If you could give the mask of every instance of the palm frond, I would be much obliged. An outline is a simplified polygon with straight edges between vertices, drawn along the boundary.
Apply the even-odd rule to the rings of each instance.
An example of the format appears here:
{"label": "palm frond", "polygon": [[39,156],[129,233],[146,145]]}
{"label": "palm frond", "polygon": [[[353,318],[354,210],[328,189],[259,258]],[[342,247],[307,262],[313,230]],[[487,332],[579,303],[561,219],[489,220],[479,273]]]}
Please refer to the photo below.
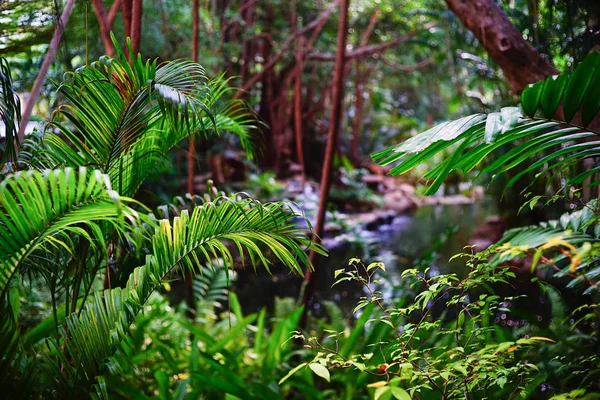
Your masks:
{"label": "palm frond", "polygon": [[[592,200],[576,211],[565,213],[558,219],[543,222],[537,225],[514,228],[507,231],[499,241],[492,246],[493,250],[498,252],[493,261],[495,263],[503,263],[524,252],[533,253],[532,268],[546,266],[550,264],[561,269],[559,276],[566,276],[570,273],[578,272],[576,276],[571,279],[567,287],[571,287],[586,281],[590,284],[587,291],[598,289],[597,284],[592,283],[600,277],[600,252],[592,251],[590,246],[600,244],[600,228],[598,212],[598,200]],[[543,254],[545,259],[540,261]]]}
{"label": "palm frond", "polygon": [[[527,88],[522,94],[522,107],[529,116],[524,115],[517,107],[509,107],[488,115],[478,114],[441,124],[394,147],[373,154],[372,158],[381,165],[398,164],[391,169],[390,173],[395,176],[406,172],[452,145],[453,153],[436,167],[425,174],[425,178],[433,180],[425,194],[435,194],[449,173],[456,170],[470,172],[492,153],[510,146],[509,150],[499,155],[495,161],[483,167],[479,173],[489,173],[494,177],[508,172],[525,161],[535,159],[533,163],[512,176],[508,183],[509,187],[528,173],[536,171],[539,178],[552,170],[556,175],[588,159],[594,161],[591,168],[570,178],[566,184],[580,184],[600,171],[600,166],[596,161],[600,153],[599,133],[588,127],[600,109],[600,53],[593,52],[571,73],[548,78]],[[551,120],[562,102],[564,110],[565,120]],[[583,125],[574,124],[573,119],[577,110],[581,110]],[[539,106],[547,118],[533,117]]]}
{"label": "palm frond", "polygon": [[45,365],[50,377],[60,364],[65,370],[58,376],[66,377],[55,383],[60,386],[67,385],[67,392],[80,391],[85,394],[96,381],[96,377],[102,373],[106,358],[113,354],[127,333],[129,327],[152,292],[175,266],[193,268],[203,258],[205,262],[213,258],[223,259],[231,267],[233,258],[224,241],[233,242],[242,257],[247,256],[252,260],[254,266],[261,264],[268,269],[269,262],[259,247],[260,243],[271,251],[275,257],[291,270],[301,273],[300,263],[311,265],[305,251],[311,247],[322,253],[323,248],[309,241],[304,231],[296,229],[294,219],[299,216],[286,207],[284,203],[274,203],[262,204],[251,199],[221,198],[193,209],[191,213],[185,210],[171,221],[161,220],[152,239],[152,255],[147,256],[145,265],[135,269],[124,288],[118,288],[96,293],[87,303],[80,315],[73,314],[67,318],[65,326],[61,328],[61,341],[48,340],[49,354]]}
{"label": "palm frond", "polygon": [[195,300],[204,304],[219,305],[226,301],[228,297],[228,289],[233,278],[233,274],[230,270],[223,268],[215,268],[203,267],[193,280],[193,291]]}
{"label": "palm frond", "polygon": [[83,237],[102,251],[105,247],[105,239],[100,223],[109,223],[119,231],[124,221],[135,222],[137,215],[135,211],[126,206],[120,196],[112,190],[107,176],[99,171],[82,167],[77,171],[70,168],[62,170],[26,171],[14,173],[0,183],[0,263],[0,295],[4,295],[10,281],[21,264],[38,248],[51,252],[55,249],[68,250],[72,235]]}
{"label": "palm frond", "polygon": [[249,132],[254,128],[254,121],[245,104],[238,100],[226,100],[228,92],[232,90],[228,85],[228,80],[221,77],[209,80],[200,64],[187,60],[177,60],[157,65],[156,61],[143,63],[140,56],[133,58],[130,65],[119,46],[117,58],[104,57],[88,66],[68,75],[66,80],[59,86],[59,91],[69,100],[55,112],[43,139],[43,146],[34,147],[35,154],[28,152],[30,165],[38,168],[75,167],[81,165],[92,166],[108,174],[114,187],[122,195],[131,197],[157,163],[172,147],[189,136],[228,132],[238,136],[243,147],[250,156],[253,152],[252,139]]}
{"label": "palm frond", "polygon": [[3,164],[7,162],[14,162],[16,158],[18,146],[18,133],[21,116],[21,112],[20,99],[13,89],[10,67],[6,59],[0,56],[0,119],[4,126],[4,134],[0,136],[0,142],[2,137],[4,142],[0,146],[2,153],[0,161]]}

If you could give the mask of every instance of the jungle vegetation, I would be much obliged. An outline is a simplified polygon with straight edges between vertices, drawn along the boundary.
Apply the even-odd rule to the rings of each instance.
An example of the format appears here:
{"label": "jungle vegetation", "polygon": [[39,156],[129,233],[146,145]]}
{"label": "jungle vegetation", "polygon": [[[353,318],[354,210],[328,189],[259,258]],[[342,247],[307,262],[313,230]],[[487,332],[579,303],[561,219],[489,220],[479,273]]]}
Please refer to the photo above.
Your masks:
{"label": "jungle vegetation", "polygon": [[[247,399],[600,399],[600,287],[600,209],[597,202],[600,179],[600,4],[591,0],[380,0],[376,1],[176,0],[5,0],[0,8],[0,389],[6,398]],[[440,211],[460,214],[459,226],[439,226],[425,240],[418,225],[406,234],[427,249],[412,257],[389,244],[416,213],[431,213],[430,224],[437,225]],[[468,221],[464,209],[479,210],[493,203],[494,214]],[[452,240],[461,244],[450,260],[442,254]]]}

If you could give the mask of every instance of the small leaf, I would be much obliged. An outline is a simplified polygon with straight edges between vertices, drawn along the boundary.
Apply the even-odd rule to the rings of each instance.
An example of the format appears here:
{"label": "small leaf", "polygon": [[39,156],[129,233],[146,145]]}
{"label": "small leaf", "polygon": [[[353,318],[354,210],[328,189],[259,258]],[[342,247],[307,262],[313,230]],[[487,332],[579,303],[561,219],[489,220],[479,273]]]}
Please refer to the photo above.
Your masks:
{"label": "small leaf", "polygon": [[330,375],[329,371],[326,367],[321,364],[317,363],[309,363],[309,368],[318,376],[324,379],[328,382],[330,382]]}
{"label": "small leaf", "polygon": [[308,364],[306,363],[302,363],[294,368],[290,371],[289,371],[287,375],[282,378],[278,383],[279,386],[289,378],[303,367],[304,367]]}
{"label": "small leaf", "polygon": [[370,264],[369,265],[367,268],[367,272],[368,272],[373,269],[378,268],[383,269],[381,270],[385,271],[385,264],[381,262],[374,262]]}
{"label": "small leaf", "polygon": [[531,273],[533,273],[543,253],[543,249],[542,248],[538,248],[536,252],[534,254],[532,258],[532,264],[530,270]]}
{"label": "small leaf", "polygon": [[381,387],[377,388],[374,394],[374,400],[378,400],[386,393],[390,390],[390,387],[388,386],[383,386],[385,387]]}
{"label": "small leaf", "polygon": [[367,385],[367,387],[372,388],[380,388],[388,385],[388,382],[386,381],[379,381]]}
{"label": "small leaf", "polygon": [[553,343],[555,343],[555,340],[549,338],[537,336],[533,336],[529,338],[532,340],[545,341],[547,341]]}
{"label": "small leaf", "polygon": [[404,390],[400,388],[396,387],[391,387],[391,392],[393,396],[395,399],[404,400],[411,400],[411,398],[409,394]]}
{"label": "small leaf", "polygon": [[463,365],[459,364],[455,364],[451,366],[454,367],[452,368],[459,372],[463,374],[464,375],[468,375],[468,371],[467,370]]}
{"label": "small leaf", "polygon": [[507,381],[507,378],[503,376],[503,377],[498,378],[498,380],[496,382],[501,389],[503,388]]}
{"label": "small leaf", "polygon": [[534,84],[528,85],[523,91],[521,97],[521,104],[524,111],[529,117],[534,117],[537,110],[540,97],[544,84],[543,80]]}
{"label": "small leaf", "polygon": [[345,272],[345,269],[338,269],[334,271],[334,278],[336,278],[341,274]]}

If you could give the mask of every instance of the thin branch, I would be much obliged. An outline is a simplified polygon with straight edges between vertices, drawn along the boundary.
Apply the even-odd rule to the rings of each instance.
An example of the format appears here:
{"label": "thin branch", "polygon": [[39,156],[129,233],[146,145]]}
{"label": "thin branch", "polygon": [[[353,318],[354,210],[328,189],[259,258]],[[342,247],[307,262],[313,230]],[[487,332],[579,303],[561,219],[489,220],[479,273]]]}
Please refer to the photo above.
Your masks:
{"label": "thin branch", "polygon": [[[352,59],[360,57],[370,56],[381,53],[385,51],[409,40],[419,34],[422,31],[414,31],[390,41],[374,45],[362,46],[352,50],[347,53],[347,59]],[[335,61],[335,54],[323,53],[313,53],[307,56],[309,60],[322,61]],[[422,29],[426,30],[438,24],[437,22],[431,22],[424,25]]]}
{"label": "thin branch", "polygon": [[433,57],[430,57],[417,63],[413,65],[405,65],[397,63],[388,59],[389,58],[382,57],[383,62],[392,68],[407,72],[413,72],[428,65],[433,61]]}

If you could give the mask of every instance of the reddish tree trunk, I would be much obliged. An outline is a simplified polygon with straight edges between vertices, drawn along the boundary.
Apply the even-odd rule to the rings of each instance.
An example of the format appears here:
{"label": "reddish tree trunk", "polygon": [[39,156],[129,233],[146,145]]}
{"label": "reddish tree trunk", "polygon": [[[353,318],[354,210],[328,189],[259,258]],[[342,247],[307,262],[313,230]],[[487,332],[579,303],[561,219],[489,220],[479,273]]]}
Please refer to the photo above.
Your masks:
{"label": "reddish tree trunk", "polygon": [[[296,152],[297,160],[301,168],[302,180],[304,183],[305,177],[305,167],[303,147],[302,118],[302,81],[303,59],[303,50],[305,38],[302,35],[297,42],[295,62],[294,93],[293,97],[294,101],[294,129],[296,148]],[[297,1],[294,0],[291,18],[291,24],[295,35],[298,31],[297,20]]]}
{"label": "reddish tree trunk", "polygon": [[[342,120],[342,111],[344,92],[344,79],[343,75],[346,58],[346,47],[348,24],[348,10],[349,0],[341,0],[337,39],[337,49],[334,78],[331,116],[322,174],[320,189],[320,200],[315,231],[313,238],[315,241],[322,237],[324,233],[325,217],[330,191],[333,160]],[[305,284],[302,296],[302,303],[305,307],[302,318],[301,325],[305,325],[307,308],[305,308],[312,297],[318,277],[318,268],[313,272],[307,270],[305,274]],[[317,254],[311,250],[310,257],[314,264]]]}
{"label": "reddish tree trunk", "polygon": [[131,33],[132,17],[132,10],[133,0],[122,0],[122,12],[124,28],[124,33],[126,37],[130,37]]}
{"label": "reddish tree trunk", "polygon": [[305,178],[305,166],[303,146],[303,137],[302,126],[303,122],[302,117],[302,81],[303,59],[303,50],[304,38],[300,38],[298,42],[298,48],[296,56],[296,72],[294,86],[294,119],[297,160],[301,167],[302,178],[303,182]]}
{"label": "reddish tree trunk", "polygon": [[462,22],[477,38],[493,60],[503,71],[514,93],[520,93],[528,84],[542,80],[549,76],[558,74],[557,70],[540,55],[523,37],[522,33],[513,25],[497,3],[492,0],[445,0],[449,7]]}
{"label": "reddish tree trunk", "polygon": [[358,146],[361,134],[361,128],[363,116],[363,109],[364,97],[363,95],[364,87],[362,74],[360,60],[357,59],[355,63],[356,74],[355,81],[355,95],[356,99],[355,108],[355,114],[353,122],[351,143],[350,150],[350,154],[351,160],[354,165],[358,165],[360,161]]}
{"label": "reddish tree trunk", "polygon": [[110,33],[112,29],[115,15],[117,10],[121,3],[121,0],[115,0],[108,12],[106,10],[102,1],[103,0],[92,0],[95,14],[99,24],[101,36],[105,50],[105,53],[109,56],[114,56],[115,52],[114,46],[110,37]]}
{"label": "reddish tree trunk", "polygon": [[130,34],[129,35],[131,39],[132,47],[134,55],[135,57],[139,53],[141,36],[142,24],[142,15],[143,9],[142,4],[143,0],[132,0],[131,28]]}

